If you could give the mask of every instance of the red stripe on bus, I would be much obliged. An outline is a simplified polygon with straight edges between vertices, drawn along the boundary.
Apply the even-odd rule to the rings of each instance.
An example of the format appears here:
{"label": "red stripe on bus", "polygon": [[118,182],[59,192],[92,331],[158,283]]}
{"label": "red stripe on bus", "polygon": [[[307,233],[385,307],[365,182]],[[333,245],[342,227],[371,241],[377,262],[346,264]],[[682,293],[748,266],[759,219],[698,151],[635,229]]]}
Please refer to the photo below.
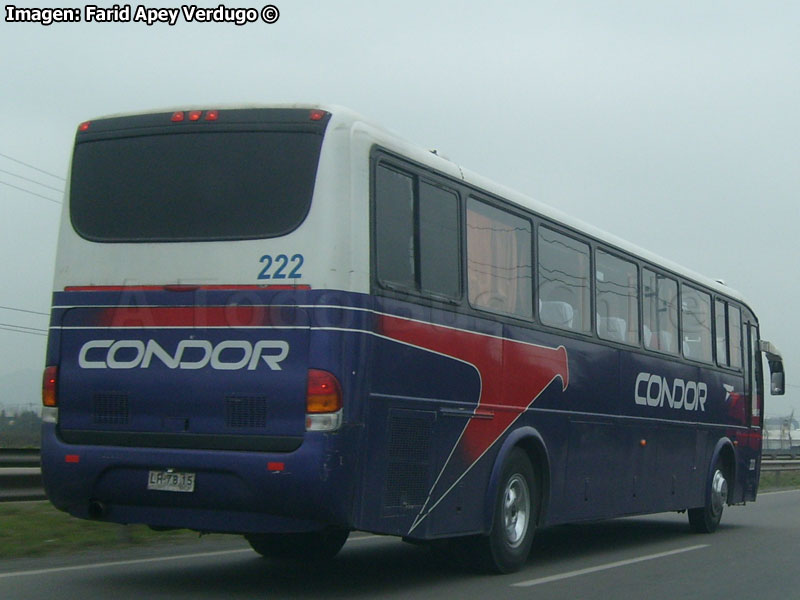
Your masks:
{"label": "red stripe on bus", "polygon": [[271,325],[272,321],[270,314],[271,306],[242,306],[156,307],[140,306],[105,308],[100,316],[98,325],[115,328],[193,327],[199,328],[210,327],[223,327],[240,328]]}

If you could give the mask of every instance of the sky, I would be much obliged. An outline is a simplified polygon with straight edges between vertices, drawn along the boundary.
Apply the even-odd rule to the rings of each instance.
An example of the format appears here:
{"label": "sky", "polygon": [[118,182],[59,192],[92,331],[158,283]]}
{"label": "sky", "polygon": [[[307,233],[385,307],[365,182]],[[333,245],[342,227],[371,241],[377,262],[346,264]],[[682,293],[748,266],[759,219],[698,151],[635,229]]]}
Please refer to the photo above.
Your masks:
{"label": "sky", "polygon": [[[160,108],[247,103],[310,102],[348,106],[421,146],[435,148],[454,162],[739,290],[759,315],[763,335],[783,351],[789,386],[785,397],[767,397],[766,415],[788,415],[800,398],[800,311],[794,305],[800,290],[797,244],[800,219],[800,2],[735,0],[613,1],[438,1],[272,0],[262,3],[226,0],[225,8],[262,7],[271,2],[281,13],[276,24],[191,23],[180,17],[176,24],[112,23],[19,23],[0,18],[0,337],[0,405],[38,405],[50,297],[62,191],[77,123],[106,114]],[[59,5],[84,10],[85,4],[68,2]],[[20,1],[18,7],[48,6]],[[197,6],[220,7],[219,0]],[[162,2],[145,7],[180,6]]]}

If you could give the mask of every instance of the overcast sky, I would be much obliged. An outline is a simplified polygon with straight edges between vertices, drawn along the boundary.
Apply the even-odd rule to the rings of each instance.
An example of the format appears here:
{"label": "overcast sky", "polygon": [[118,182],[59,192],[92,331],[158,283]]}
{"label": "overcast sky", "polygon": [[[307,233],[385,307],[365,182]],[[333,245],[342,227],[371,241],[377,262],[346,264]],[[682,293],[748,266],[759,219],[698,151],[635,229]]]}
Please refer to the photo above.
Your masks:
{"label": "overcast sky", "polygon": [[[1,328],[12,325],[45,330],[48,317],[17,310],[48,312],[60,203],[60,193],[9,173],[58,189],[63,187],[76,124],[109,113],[174,106],[307,101],[342,104],[363,113],[414,142],[439,151],[464,166],[711,277],[719,278],[748,297],[761,320],[763,336],[783,350],[790,385],[786,398],[767,398],[767,415],[789,414],[800,394],[800,331],[798,241],[800,234],[800,3],[739,0],[608,1],[352,1],[272,0],[281,12],[277,24],[190,24],[162,25],[93,23],[40,25],[0,22],[0,307],[0,403],[38,403],[45,337]],[[231,0],[227,7],[265,6]],[[58,176],[53,177],[15,162],[12,158]],[[61,5],[83,9],[84,4],[67,2]]]}

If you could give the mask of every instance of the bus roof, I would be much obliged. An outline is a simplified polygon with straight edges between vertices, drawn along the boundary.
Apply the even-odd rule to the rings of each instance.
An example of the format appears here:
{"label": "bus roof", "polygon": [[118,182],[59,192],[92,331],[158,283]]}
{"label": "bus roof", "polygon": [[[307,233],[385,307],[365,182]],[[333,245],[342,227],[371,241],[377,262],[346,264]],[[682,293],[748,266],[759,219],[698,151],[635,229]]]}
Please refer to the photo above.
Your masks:
{"label": "bus roof", "polygon": [[295,109],[324,110],[331,114],[330,131],[341,128],[352,131],[359,130],[369,134],[375,142],[410,159],[468,184],[587,236],[597,241],[649,262],[656,266],[699,284],[721,294],[747,304],[743,296],[737,291],[720,282],[705,276],[585,222],[545,203],[530,197],[462,167],[446,157],[411,142],[384,126],[346,107],[330,104],[300,103],[287,103],[265,104],[249,103],[232,105],[187,105],[135,112],[106,115],[96,119],[110,119],[137,115],[196,110],[255,109]]}

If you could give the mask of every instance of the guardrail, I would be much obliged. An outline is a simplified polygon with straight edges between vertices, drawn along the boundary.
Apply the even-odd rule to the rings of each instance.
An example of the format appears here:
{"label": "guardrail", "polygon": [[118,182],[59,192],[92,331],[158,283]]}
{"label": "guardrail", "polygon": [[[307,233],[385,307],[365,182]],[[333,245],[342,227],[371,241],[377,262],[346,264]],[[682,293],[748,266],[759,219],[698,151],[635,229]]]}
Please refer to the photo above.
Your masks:
{"label": "guardrail", "polygon": [[[29,501],[46,499],[41,478],[40,461],[40,454],[38,449],[14,450],[0,449],[0,502],[7,501]],[[775,472],[779,474],[783,472],[800,471],[800,458],[792,458],[781,460],[769,458],[764,455],[761,468],[762,472]]]}
{"label": "guardrail", "polygon": [[765,459],[800,459],[800,446],[794,446],[790,448],[776,449],[770,449],[766,448],[762,449],[762,457]]}
{"label": "guardrail", "polygon": [[46,499],[41,478],[40,459],[39,449],[10,450],[6,449],[0,449],[0,501],[21,501],[42,500]]}

